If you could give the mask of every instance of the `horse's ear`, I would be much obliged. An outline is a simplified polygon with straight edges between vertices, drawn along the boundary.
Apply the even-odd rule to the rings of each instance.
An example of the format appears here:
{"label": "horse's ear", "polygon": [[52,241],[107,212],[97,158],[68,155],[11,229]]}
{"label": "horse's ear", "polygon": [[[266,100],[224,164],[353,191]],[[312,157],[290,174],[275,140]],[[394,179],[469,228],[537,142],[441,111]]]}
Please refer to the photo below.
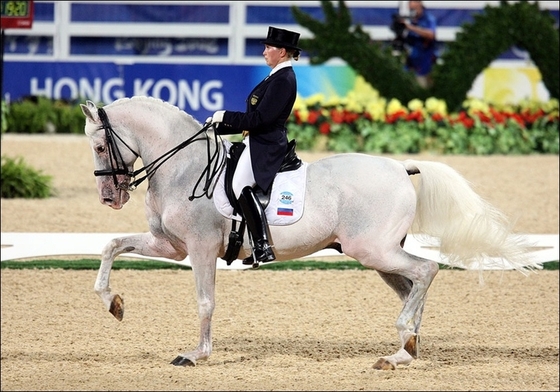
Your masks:
{"label": "horse's ear", "polygon": [[89,119],[93,122],[95,122],[99,121],[99,119],[96,105],[91,101],[87,99],[86,104],[87,105],[81,104],[80,104],[83,114]]}

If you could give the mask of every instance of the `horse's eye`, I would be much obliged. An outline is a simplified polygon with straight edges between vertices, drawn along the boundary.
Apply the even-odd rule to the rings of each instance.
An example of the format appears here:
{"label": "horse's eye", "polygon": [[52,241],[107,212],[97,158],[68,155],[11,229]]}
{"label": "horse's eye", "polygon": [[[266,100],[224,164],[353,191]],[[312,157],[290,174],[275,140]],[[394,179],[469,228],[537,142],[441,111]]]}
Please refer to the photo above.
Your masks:
{"label": "horse's eye", "polygon": [[95,149],[98,154],[104,153],[105,151],[106,150],[104,145],[99,145],[98,147],[97,145]]}

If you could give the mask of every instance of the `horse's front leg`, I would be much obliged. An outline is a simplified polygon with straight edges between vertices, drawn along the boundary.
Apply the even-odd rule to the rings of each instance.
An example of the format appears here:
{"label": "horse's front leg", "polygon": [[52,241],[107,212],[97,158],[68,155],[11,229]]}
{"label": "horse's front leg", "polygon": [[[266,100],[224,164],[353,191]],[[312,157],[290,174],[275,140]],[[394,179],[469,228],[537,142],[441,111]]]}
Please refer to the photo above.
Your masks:
{"label": "horse's front leg", "polygon": [[193,351],[180,354],[170,363],[177,366],[195,366],[198,360],[207,360],[212,351],[212,340],[211,327],[212,317],[215,306],[215,290],[216,268],[216,255],[209,252],[202,255],[191,253],[190,258],[195,280],[198,308],[198,314],[200,322],[200,337],[198,347]]}
{"label": "horse's front leg", "polygon": [[122,237],[112,239],[104,248],[101,255],[101,262],[94,288],[95,292],[99,295],[106,308],[117,320],[122,321],[124,314],[124,301],[120,295],[111,293],[110,282],[110,275],[114,260],[119,255],[123,253],[134,253],[146,256],[161,257],[178,260],[182,260],[186,257],[186,253],[180,254],[167,240],[154,237],[150,232],[141,234]]}

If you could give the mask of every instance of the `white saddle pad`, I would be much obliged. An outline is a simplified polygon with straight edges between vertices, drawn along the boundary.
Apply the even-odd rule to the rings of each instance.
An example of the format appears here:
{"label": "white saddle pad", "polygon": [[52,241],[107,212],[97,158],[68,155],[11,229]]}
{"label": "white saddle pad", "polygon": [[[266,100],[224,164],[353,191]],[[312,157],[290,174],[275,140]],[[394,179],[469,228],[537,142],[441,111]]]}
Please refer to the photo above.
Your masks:
{"label": "white saddle pad", "polygon": [[[300,219],[303,213],[304,205],[304,198],[306,187],[307,163],[302,161],[302,165],[296,170],[278,173],[274,180],[271,192],[269,203],[265,210],[265,212],[269,225],[277,226],[288,225],[295,223]],[[213,198],[215,206],[220,213],[227,218],[240,221],[242,217],[233,213],[233,209],[225,192],[225,170],[222,170],[214,191]]]}

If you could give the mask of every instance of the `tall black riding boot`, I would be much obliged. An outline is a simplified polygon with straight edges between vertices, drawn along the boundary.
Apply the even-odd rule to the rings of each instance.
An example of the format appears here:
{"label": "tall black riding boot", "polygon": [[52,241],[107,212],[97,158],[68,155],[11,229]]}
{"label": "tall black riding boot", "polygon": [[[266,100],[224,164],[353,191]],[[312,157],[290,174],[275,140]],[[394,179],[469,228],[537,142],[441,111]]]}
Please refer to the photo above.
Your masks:
{"label": "tall black riding boot", "polygon": [[264,210],[253,190],[249,185],[243,189],[238,201],[245,219],[253,241],[253,252],[257,261],[264,262],[270,262],[276,259],[275,255],[268,241],[268,224]]}

